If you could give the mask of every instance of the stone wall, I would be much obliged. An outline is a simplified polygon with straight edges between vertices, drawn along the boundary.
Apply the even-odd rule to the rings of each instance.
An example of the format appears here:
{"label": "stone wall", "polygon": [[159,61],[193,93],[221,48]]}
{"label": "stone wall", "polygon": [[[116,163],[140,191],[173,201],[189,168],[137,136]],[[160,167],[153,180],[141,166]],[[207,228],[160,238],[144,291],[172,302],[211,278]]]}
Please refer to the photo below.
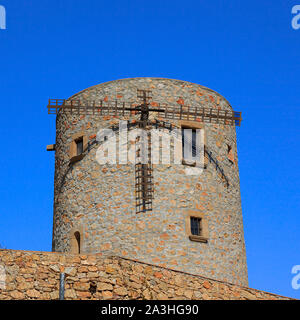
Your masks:
{"label": "stone wall", "polygon": [[59,299],[59,276],[61,271],[66,274],[65,289],[65,299],[69,300],[84,299],[95,299],[99,300],[108,299],[116,300],[137,299],[181,299],[206,300],[210,299],[235,300],[287,300],[288,298],[277,295],[203,277],[160,267],[153,265],[118,257],[105,257],[100,254],[80,255],[61,254],[59,253],[0,250],[0,266],[5,269],[5,274],[0,277],[5,281],[0,283],[0,300],[13,299],[31,299],[48,300]]}
{"label": "stone wall", "polygon": [[[135,168],[133,164],[101,165],[96,161],[97,144],[84,153],[84,158],[70,165],[70,147],[74,138],[82,133],[87,141],[93,141],[99,129],[108,128],[117,123],[119,119],[107,116],[67,114],[59,113],[56,120],[55,186],[53,232],[53,252],[72,252],[75,231],[81,234],[80,241],[81,253],[93,253],[102,252],[107,255],[124,257],[217,279],[248,286],[246,257],[244,239],[237,157],[236,132],[234,126],[218,124],[190,121],[189,125],[204,129],[205,146],[224,172],[229,182],[229,186],[225,185],[214,163],[209,162],[201,175],[189,175],[185,173],[186,166],[177,164],[154,164],[153,174],[154,190],[153,210],[149,212],[136,213],[135,200]],[[88,101],[131,101],[136,105],[141,102],[137,99],[137,89],[148,89],[152,91],[151,106],[166,103],[170,106],[197,106],[232,111],[231,107],[227,100],[214,91],[193,83],[176,80],[153,78],[135,78],[104,83],[85,90],[73,96],[69,100],[80,100],[84,105]],[[207,227],[207,243],[191,241],[190,237],[191,231],[188,223],[191,216],[201,217]],[[137,115],[131,115],[123,120],[134,121],[140,117]],[[182,123],[174,120],[169,122],[175,127],[181,127]],[[150,119],[159,119],[159,115],[150,111]]]}

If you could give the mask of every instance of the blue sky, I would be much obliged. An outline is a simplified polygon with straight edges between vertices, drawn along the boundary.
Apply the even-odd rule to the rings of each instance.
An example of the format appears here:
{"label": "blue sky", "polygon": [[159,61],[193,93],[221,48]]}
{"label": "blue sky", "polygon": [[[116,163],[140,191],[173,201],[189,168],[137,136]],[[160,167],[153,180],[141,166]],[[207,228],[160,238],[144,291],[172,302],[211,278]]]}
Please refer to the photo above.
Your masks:
{"label": "blue sky", "polygon": [[276,0],[229,1],[219,0],[153,1],[45,0],[0,0],[0,4],[5,6],[7,14],[7,30],[0,30],[0,48],[1,154],[0,163],[1,173],[0,194],[0,243],[7,248],[16,249],[51,251],[53,187],[54,173],[54,153],[46,152],[46,145],[55,143],[55,117],[47,114],[46,106],[48,98],[65,98],[92,85],[121,78],[149,76],[172,78],[195,82],[216,90],[227,98],[237,111],[242,111],[244,120],[241,127],[237,129],[238,149],[245,236],[250,287],[294,297],[300,299],[300,291],[291,288],[291,270],[294,265],[300,265],[299,216],[300,203],[299,144],[300,96],[299,85],[300,63],[300,31],[291,28],[292,7],[300,1]]}

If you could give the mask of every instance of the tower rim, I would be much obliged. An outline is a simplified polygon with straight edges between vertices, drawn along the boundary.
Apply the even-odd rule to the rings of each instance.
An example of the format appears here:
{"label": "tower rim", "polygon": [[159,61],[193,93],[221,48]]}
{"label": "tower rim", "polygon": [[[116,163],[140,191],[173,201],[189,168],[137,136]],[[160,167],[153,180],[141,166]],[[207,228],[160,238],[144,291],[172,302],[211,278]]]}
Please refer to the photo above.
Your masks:
{"label": "tower rim", "polygon": [[185,83],[186,84],[199,86],[199,88],[200,88],[211,93],[215,94],[221,98],[224,99],[227,104],[232,108],[232,107],[229,101],[222,95],[216,91],[212,89],[194,82],[171,78],[157,77],[130,77],[128,78],[124,78],[112,80],[96,84],[86,88],[72,95],[68,98],[65,100],[70,100],[83,93],[86,91],[94,89],[94,88],[103,86],[107,85],[111,83],[122,81],[127,81],[140,79],[157,80],[167,80],[171,82],[178,82],[181,84]]}

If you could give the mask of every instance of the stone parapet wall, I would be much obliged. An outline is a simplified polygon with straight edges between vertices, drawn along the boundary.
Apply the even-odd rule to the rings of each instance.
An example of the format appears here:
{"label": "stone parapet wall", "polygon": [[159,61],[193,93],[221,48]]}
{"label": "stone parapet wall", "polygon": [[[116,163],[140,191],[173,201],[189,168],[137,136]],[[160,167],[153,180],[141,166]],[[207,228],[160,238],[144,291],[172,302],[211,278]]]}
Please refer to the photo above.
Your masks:
{"label": "stone parapet wall", "polygon": [[185,299],[206,300],[210,299],[219,300],[293,300],[289,298],[249,288],[165,268],[119,257],[108,257],[101,254],[79,255],[45,252],[37,252],[6,250],[0,250],[0,270],[6,270],[1,274],[0,291],[0,300],[25,299],[53,300],[59,298],[59,282],[60,272],[64,272],[66,276],[65,287],[65,299],[69,300],[84,299],[94,299],[99,300],[110,299],[115,300],[138,299]]}

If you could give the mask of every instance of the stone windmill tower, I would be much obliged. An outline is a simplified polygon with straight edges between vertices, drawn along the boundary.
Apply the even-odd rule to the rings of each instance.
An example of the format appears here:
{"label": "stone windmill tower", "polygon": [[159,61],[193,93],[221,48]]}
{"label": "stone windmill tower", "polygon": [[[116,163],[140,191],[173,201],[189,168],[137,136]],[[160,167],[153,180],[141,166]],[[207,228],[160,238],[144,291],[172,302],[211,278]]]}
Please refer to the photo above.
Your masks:
{"label": "stone windmill tower", "polygon": [[[158,78],[135,78],[113,81],[94,86],[76,94],[67,100],[49,100],[48,112],[56,114],[56,144],[48,146],[48,150],[55,150],[55,184],[53,230],[53,251],[80,253],[100,253],[107,255],[120,256],[237,284],[248,285],[237,157],[236,125],[240,125],[241,117],[240,112],[234,112],[226,99],[214,91],[199,85],[183,81]],[[99,131],[104,128],[118,132],[120,120],[127,121],[128,132],[137,128],[149,130],[155,127],[170,133],[174,129],[189,128],[191,146],[196,142],[196,130],[203,130],[204,160],[201,174],[192,175],[186,174],[189,169],[193,170],[194,163],[183,161],[179,163],[155,164],[151,162],[151,147],[147,163],[110,163],[100,164],[96,157],[102,142],[97,139]],[[146,134],[147,143],[151,142],[151,136]],[[116,132],[116,141],[121,139]],[[186,140],[182,134],[182,144]]]}

